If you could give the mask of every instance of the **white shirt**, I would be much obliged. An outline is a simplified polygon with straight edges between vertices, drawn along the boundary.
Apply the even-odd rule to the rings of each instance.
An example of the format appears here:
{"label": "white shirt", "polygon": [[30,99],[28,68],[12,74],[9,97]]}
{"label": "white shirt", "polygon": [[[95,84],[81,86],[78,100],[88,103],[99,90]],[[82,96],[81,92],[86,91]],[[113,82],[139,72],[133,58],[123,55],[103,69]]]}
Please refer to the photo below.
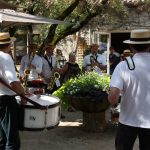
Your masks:
{"label": "white shirt", "polygon": [[[0,52],[0,78],[4,79],[2,80],[4,81],[8,84],[10,84],[10,83],[15,81],[19,81],[17,77],[15,68],[14,63],[10,55],[1,51]],[[12,91],[1,83],[0,84],[0,95],[15,95],[15,92]]]}
{"label": "white shirt", "polygon": [[133,56],[133,58],[135,65],[135,69],[133,70],[129,70],[126,62],[124,61],[120,62],[115,69],[113,74],[111,80],[110,86],[119,88],[122,92],[122,97],[120,105],[120,112],[119,121],[123,124],[132,126],[137,127],[146,128],[150,128],[150,74],[150,53],[138,53]]}
{"label": "white shirt", "polygon": [[[90,61],[92,54],[90,53],[91,54],[87,55],[84,57],[82,67],[86,67],[86,70],[89,71],[91,70],[91,59]],[[98,63],[103,65],[107,65],[106,59],[103,55],[99,54],[97,54],[97,61]],[[99,72],[101,72],[101,69],[97,67],[96,66],[96,71]]]}
{"label": "white shirt", "polygon": [[[37,68],[35,69],[31,69],[28,79],[28,80],[32,80],[40,78],[39,77],[39,75],[42,71],[42,58],[39,56],[35,54],[35,55],[31,63],[32,64]],[[29,59],[29,55],[28,54],[24,56],[23,56],[21,60],[21,64],[19,72],[19,75],[22,77],[24,74],[24,70],[28,68]]]}
{"label": "white shirt", "polygon": [[[54,56],[49,57],[51,58],[47,57],[48,61],[43,57],[42,58],[43,63],[42,68],[42,73],[46,79],[47,77],[49,80],[52,75],[52,68],[50,68],[49,64],[50,63],[52,64],[52,67],[53,67],[57,66],[57,64],[56,57]],[[49,60],[49,63],[48,62]]]}

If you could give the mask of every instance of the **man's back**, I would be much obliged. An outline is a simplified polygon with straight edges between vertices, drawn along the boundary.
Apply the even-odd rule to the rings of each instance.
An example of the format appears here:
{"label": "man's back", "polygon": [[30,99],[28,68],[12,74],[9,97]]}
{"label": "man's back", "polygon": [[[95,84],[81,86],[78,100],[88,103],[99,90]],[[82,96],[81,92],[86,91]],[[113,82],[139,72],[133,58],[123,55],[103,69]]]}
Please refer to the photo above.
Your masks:
{"label": "man's back", "polygon": [[133,61],[135,65],[135,69],[133,70],[129,70],[127,63],[124,61],[119,64],[115,70],[110,85],[114,86],[115,85],[119,86],[122,91],[121,109],[120,116],[120,122],[129,125],[146,128],[149,126],[150,122],[149,115],[150,117],[150,110],[149,112],[150,104],[149,98],[150,96],[150,76],[149,78],[150,71],[150,67],[149,63],[150,57],[150,53],[138,53],[133,56]]}

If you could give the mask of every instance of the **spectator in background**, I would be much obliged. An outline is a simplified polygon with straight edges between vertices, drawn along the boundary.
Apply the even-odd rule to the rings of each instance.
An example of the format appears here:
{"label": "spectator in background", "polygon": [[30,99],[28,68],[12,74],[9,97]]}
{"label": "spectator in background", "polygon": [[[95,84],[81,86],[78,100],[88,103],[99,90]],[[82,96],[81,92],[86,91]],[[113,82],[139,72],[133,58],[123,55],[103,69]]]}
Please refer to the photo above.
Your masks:
{"label": "spectator in background", "polygon": [[73,77],[75,77],[79,74],[81,73],[80,67],[79,66],[76,62],[76,57],[75,53],[71,52],[69,55],[69,61],[67,62],[66,63],[63,67],[64,68],[60,69],[59,73],[60,73],[62,77],[61,78],[61,82],[63,83],[67,81],[69,79]]}
{"label": "spectator in background", "polygon": [[120,61],[120,54],[117,52],[115,50],[113,46],[112,46],[108,49],[110,49],[109,59],[110,67],[110,74],[111,76],[115,68]]}
{"label": "spectator in background", "polygon": [[61,50],[57,48],[56,51],[56,57],[57,61],[59,64],[60,68],[62,68],[66,62],[66,60],[64,56],[63,55]]}
{"label": "spectator in background", "polygon": [[[61,74],[61,81],[62,85],[64,83],[71,78],[77,77],[77,74],[78,76],[81,72],[79,65],[76,63],[76,57],[75,53],[71,52],[69,55],[69,61],[67,62],[66,63],[63,67],[64,68],[60,69],[59,73]],[[76,111],[74,107],[70,106],[68,108],[69,113],[70,112],[72,112]]]}

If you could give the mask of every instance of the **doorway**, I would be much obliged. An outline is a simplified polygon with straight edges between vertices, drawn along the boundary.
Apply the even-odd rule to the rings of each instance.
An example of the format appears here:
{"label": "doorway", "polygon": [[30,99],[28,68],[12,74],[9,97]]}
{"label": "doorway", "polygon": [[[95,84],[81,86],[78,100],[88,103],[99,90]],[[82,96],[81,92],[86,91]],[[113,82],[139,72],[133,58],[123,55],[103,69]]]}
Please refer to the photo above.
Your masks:
{"label": "doorway", "polygon": [[129,49],[129,48],[128,44],[123,43],[123,41],[129,39],[130,37],[130,32],[125,32],[127,33],[111,33],[111,46],[113,46],[118,53],[122,54],[123,50],[128,49]]}

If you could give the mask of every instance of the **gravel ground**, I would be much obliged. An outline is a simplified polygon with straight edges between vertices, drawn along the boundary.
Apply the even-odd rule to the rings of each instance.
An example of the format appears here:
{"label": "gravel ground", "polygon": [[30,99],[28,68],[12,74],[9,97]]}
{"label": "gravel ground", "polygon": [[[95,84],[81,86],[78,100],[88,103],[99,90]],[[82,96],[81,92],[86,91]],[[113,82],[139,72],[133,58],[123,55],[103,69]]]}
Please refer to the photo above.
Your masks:
{"label": "gravel ground", "polygon": [[[63,111],[64,116],[65,114],[65,119],[61,119],[59,126],[55,128],[50,130],[36,131],[26,131],[20,132],[21,140],[21,150],[115,150],[114,145],[115,135],[117,127],[116,127],[109,123],[110,115],[109,110],[106,114],[106,120],[108,123],[107,129],[104,132],[90,133],[87,132],[82,129],[82,112],[79,111],[75,112],[71,112]],[[138,141],[136,141],[134,148],[134,150],[139,150],[138,145]]]}

